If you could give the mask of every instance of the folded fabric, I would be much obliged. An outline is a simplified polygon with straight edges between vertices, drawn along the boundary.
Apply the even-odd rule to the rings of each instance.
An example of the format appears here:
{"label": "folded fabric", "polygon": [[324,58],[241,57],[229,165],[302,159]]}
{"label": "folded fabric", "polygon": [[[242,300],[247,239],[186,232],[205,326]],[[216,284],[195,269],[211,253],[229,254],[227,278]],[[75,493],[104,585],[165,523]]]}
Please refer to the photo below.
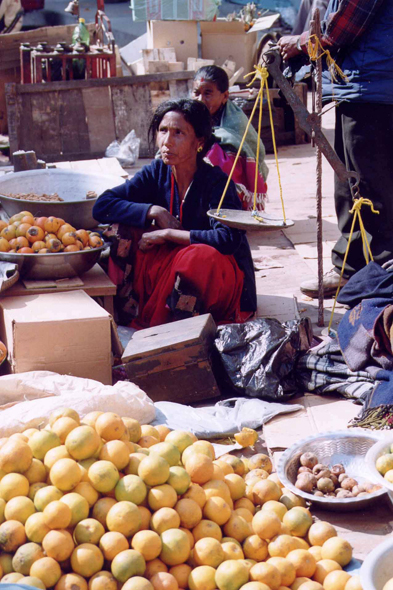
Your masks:
{"label": "folded fabric", "polygon": [[366,371],[351,371],[345,362],[338,343],[337,339],[332,339],[327,342],[312,349],[298,360],[296,371],[296,379],[300,390],[306,391],[321,395],[328,395],[337,394],[349,399],[357,400],[358,403],[364,403],[375,387],[376,383],[375,379]]}
{"label": "folded fabric", "polygon": [[375,386],[364,397],[364,407],[360,415],[351,422],[350,426],[362,427],[376,429],[388,429],[393,427],[393,354],[392,347],[393,301],[389,298],[371,298],[362,300],[352,309],[345,314],[338,328],[338,342],[347,366],[353,371],[364,370],[375,379]]}
{"label": "folded fabric", "polygon": [[372,261],[352,276],[340,291],[337,301],[342,304],[347,305],[353,308],[363,300],[371,298],[384,298],[391,299],[393,304],[393,272],[388,272],[378,264]]}

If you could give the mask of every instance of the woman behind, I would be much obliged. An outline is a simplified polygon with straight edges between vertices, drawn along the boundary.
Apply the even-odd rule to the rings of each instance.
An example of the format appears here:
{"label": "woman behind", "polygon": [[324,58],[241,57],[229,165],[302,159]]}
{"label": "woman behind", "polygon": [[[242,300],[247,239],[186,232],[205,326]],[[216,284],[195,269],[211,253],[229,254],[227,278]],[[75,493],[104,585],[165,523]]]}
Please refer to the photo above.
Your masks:
{"label": "woman behind", "polygon": [[[216,322],[240,322],[249,318],[256,309],[256,296],[255,279],[250,249],[244,232],[223,225],[207,216],[207,210],[217,208],[228,177],[218,168],[204,162],[205,147],[211,136],[211,122],[208,109],[201,103],[190,99],[168,100],[158,107],[153,117],[149,132],[160,152],[161,159],[156,159],[123,184],[104,192],[94,205],[93,216],[101,223],[122,224],[119,235],[129,237],[132,241],[121,239],[116,258],[110,259],[109,274],[118,286],[122,304],[119,317],[120,323],[129,323],[134,314],[133,327],[143,328],[202,313],[211,313]],[[241,205],[234,185],[231,181],[225,200],[225,208],[240,209]]]}
{"label": "woman behind", "polygon": [[[240,108],[229,99],[229,82],[228,77],[224,69],[214,65],[201,67],[194,76],[193,98],[203,102],[208,108],[213,120],[213,137],[215,141],[207,152],[206,157],[213,165],[218,166],[228,175],[229,175],[242,140],[248,121],[247,117]],[[267,188],[266,181],[268,173],[268,169],[264,161],[265,155],[265,147],[260,139],[259,163],[256,162],[258,135],[254,128],[250,126],[238,161],[232,177],[244,210],[252,210],[255,181],[255,170],[258,166],[257,185],[257,206],[258,210],[264,210],[267,197]]]}

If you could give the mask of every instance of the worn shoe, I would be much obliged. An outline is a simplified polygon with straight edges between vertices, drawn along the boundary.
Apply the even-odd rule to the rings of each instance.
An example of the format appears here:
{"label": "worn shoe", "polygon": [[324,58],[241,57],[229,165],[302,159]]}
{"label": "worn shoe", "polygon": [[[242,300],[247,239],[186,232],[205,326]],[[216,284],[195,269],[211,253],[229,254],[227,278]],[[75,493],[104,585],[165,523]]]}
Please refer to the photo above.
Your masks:
{"label": "worn shoe", "polygon": [[[340,275],[334,268],[329,271],[323,275],[323,293],[325,298],[333,297],[337,290],[339,283],[340,279]],[[300,286],[301,292],[309,297],[314,298],[318,298],[318,277],[304,282]],[[347,283],[348,279],[343,278],[342,276],[340,284],[341,287]]]}

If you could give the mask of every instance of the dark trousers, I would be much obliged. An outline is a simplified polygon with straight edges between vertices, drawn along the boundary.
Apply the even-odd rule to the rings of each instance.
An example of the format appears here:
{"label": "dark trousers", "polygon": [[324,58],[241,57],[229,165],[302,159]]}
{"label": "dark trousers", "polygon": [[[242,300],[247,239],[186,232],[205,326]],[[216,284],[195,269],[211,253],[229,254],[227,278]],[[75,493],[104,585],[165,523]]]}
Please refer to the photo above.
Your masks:
{"label": "dark trousers", "polygon": [[[361,213],[374,261],[380,264],[393,258],[393,105],[370,103],[343,102],[336,108],[335,150],[348,169],[359,172],[361,178],[359,195],[372,201],[379,214],[372,214],[370,206],[362,205]],[[332,261],[337,270],[341,270],[354,215],[349,213],[353,203],[348,182],[341,182],[335,175],[335,205],[339,229],[342,235],[332,250]],[[365,261],[359,225],[356,223],[343,276],[347,278],[365,266]]]}

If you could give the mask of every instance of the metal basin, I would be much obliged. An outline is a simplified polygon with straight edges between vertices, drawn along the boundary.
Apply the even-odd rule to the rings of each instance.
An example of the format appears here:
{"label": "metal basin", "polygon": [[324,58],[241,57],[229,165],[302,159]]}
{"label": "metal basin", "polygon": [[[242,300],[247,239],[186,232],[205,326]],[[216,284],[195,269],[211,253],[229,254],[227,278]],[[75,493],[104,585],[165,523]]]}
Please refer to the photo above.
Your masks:
{"label": "metal basin", "polygon": [[10,262],[18,265],[18,269],[21,277],[31,279],[50,279],[54,280],[79,276],[91,269],[98,261],[102,251],[107,247],[104,245],[98,248],[76,252],[45,254],[24,254],[0,252],[0,261]]}
{"label": "metal basin", "polygon": [[[92,209],[96,199],[86,199],[86,192],[95,191],[98,196],[106,190],[122,184],[125,180],[119,176],[87,173],[70,170],[45,169],[28,171],[6,174],[0,178],[0,202],[9,217],[24,210],[28,210],[35,216],[55,216],[63,219],[78,229],[89,229],[98,226],[92,215]],[[10,193],[24,193],[49,194],[56,193],[62,198],[64,202],[52,202],[34,201],[11,198],[4,195]]]}
{"label": "metal basin", "polygon": [[386,489],[381,489],[364,497],[342,498],[328,497],[319,497],[301,490],[295,487],[297,472],[300,465],[300,457],[305,451],[317,454],[319,462],[329,465],[340,463],[344,465],[346,473],[360,482],[367,481],[373,481],[370,471],[365,461],[366,452],[379,440],[378,434],[363,429],[352,429],[347,431],[328,432],[308,437],[293,445],[283,453],[280,459],[277,471],[280,480],[287,489],[324,509],[336,511],[350,511],[364,509],[375,502],[380,501],[380,497],[386,493]]}

